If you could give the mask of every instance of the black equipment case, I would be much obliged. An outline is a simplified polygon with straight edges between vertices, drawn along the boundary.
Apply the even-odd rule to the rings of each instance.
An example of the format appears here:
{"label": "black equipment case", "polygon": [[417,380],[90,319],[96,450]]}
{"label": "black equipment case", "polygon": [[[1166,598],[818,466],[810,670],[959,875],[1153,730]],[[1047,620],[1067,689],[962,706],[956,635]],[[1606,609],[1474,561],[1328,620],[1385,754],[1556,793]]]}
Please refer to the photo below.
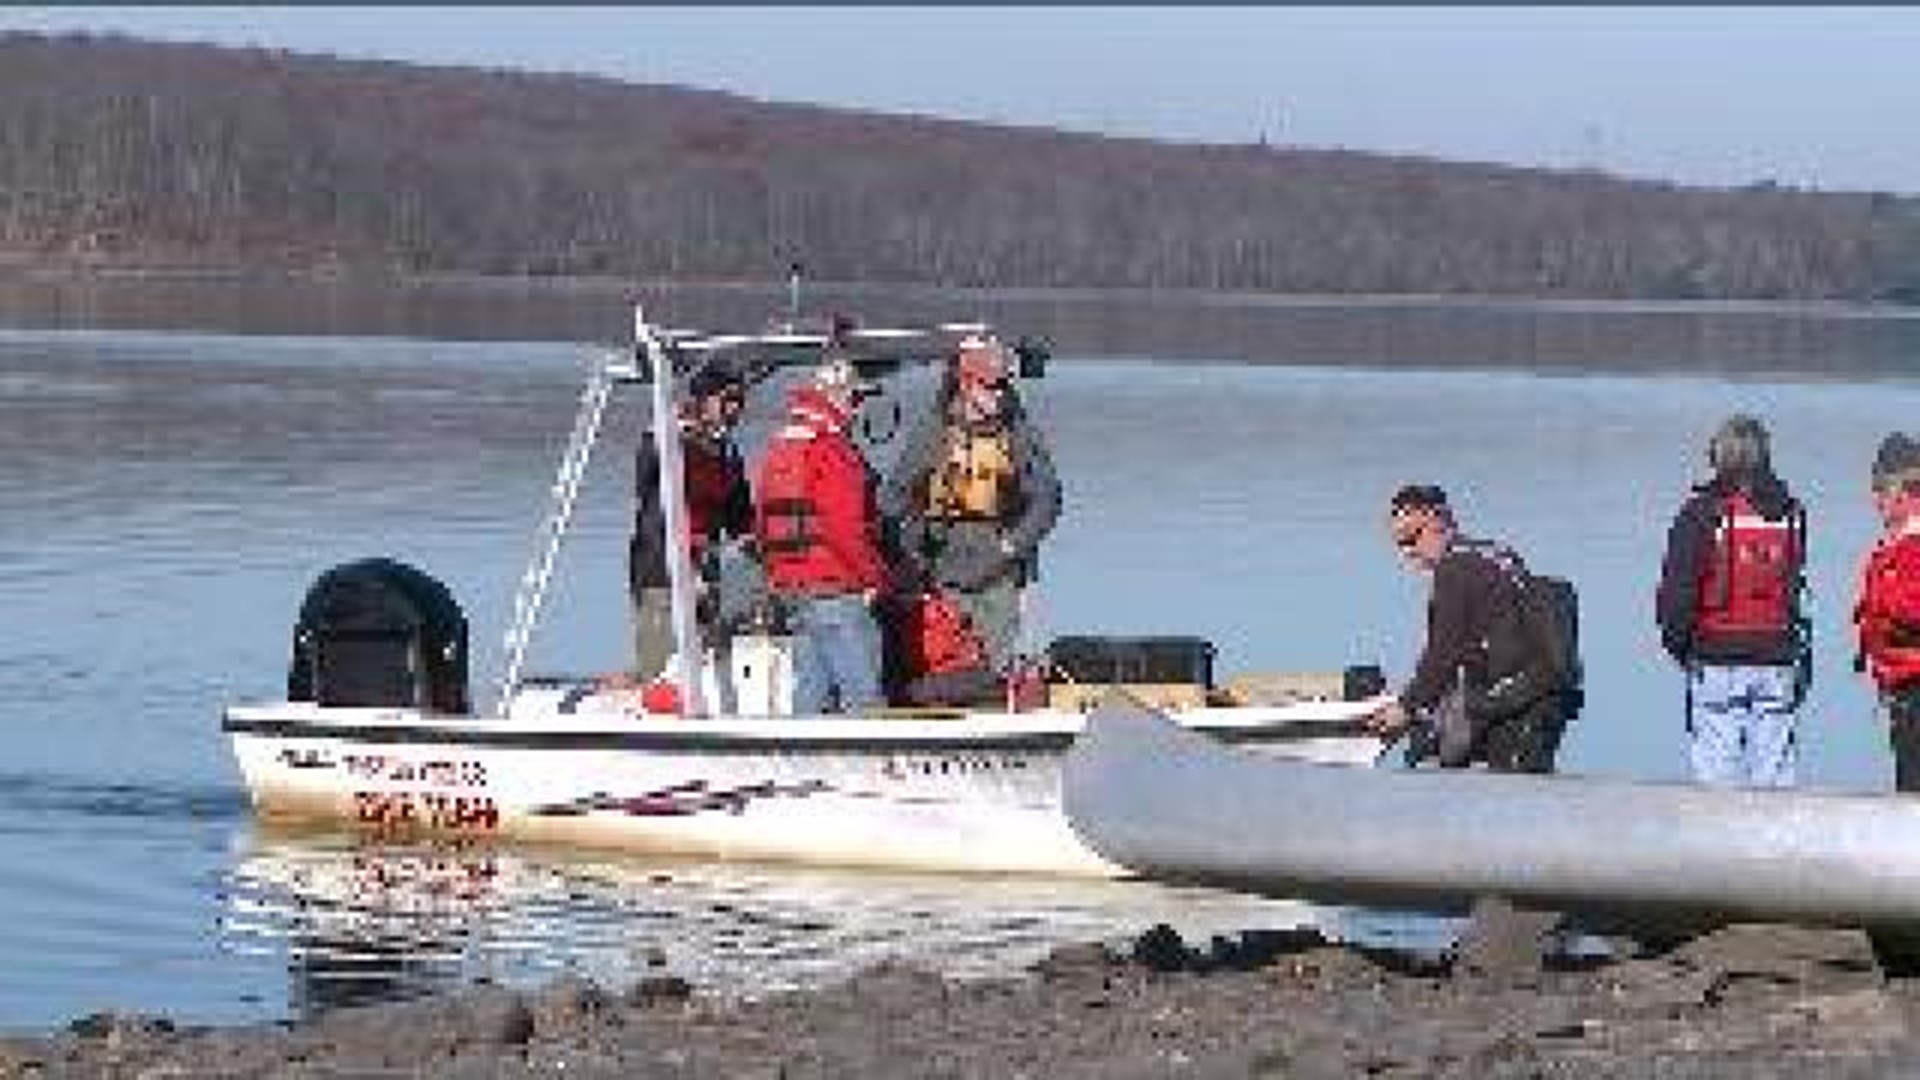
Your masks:
{"label": "black equipment case", "polygon": [[1066,636],[1054,639],[1048,650],[1051,680],[1090,684],[1189,684],[1212,689],[1215,647],[1204,638],[1179,636],[1135,637]]}

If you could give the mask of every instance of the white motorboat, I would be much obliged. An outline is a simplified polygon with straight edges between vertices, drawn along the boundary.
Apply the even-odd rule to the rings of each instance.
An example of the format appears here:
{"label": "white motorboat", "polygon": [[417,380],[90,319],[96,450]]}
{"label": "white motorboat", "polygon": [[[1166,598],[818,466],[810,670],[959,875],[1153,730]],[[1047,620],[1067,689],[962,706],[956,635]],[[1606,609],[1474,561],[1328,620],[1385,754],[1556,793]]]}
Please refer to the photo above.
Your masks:
{"label": "white motorboat", "polygon": [[[642,693],[595,678],[528,678],[522,665],[608,403],[621,385],[644,385],[655,417],[674,416],[676,380],[711,355],[758,356],[768,369],[811,361],[831,340],[878,374],[942,360],[976,323],[919,329],[812,330],[794,321],[760,334],[709,335],[652,326],[635,307],[635,347],[596,355],[506,638],[506,663],[492,703],[476,710],[468,704],[464,615],[443,587],[413,568],[379,559],[330,570],[310,594],[298,630],[288,700],[231,706],[223,722],[257,813],[265,817],[316,819],[387,832],[423,831],[718,857],[969,871],[1117,875],[1121,870],[1080,843],[1061,812],[1060,762],[1086,721],[1080,706],[897,710],[815,717],[787,716],[785,640],[757,633],[736,638],[725,662],[688,658],[695,640],[692,571],[682,545],[668,545],[677,644],[674,712],[649,712]],[[1371,763],[1380,746],[1358,726],[1374,691],[1349,677],[1346,688],[1314,697],[1224,700],[1198,686],[1174,715],[1178,723],[1232,744],[1323,762]],[[686,519],[677,424],[654,422],[668,529]]]}

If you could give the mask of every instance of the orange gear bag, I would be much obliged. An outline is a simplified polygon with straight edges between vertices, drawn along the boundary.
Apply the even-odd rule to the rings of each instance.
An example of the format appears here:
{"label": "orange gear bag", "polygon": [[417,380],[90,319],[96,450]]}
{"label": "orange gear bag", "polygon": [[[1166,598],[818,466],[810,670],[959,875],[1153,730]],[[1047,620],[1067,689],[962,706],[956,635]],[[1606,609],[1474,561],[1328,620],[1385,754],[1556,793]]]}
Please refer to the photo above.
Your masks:
{"label": "orange gear bag", "polygon": [[908,672],[914,678],[932,675],[984,669],[987,665],[986,649],[963,611],[949,597],[933,592],[909,602],[905,610],[901,635]]}

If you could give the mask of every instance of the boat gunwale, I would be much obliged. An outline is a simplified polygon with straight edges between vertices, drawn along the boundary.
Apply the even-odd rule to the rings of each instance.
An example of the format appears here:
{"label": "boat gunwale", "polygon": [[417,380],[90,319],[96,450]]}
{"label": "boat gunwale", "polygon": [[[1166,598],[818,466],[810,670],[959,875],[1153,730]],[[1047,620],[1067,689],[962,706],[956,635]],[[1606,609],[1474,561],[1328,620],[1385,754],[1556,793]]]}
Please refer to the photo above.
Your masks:
{"label": "boat gunwale", "polygon": [[[1049,711],[1028,713],[969,713],[948,719],[815,717],[642,717],[605,713],[511,718],[437,715],[387,707],[321,707],[300,701],[273,705],[239,706],[224,710],[221,730],[236,737],[381,743],[464,744],[478,748],[770,752],[948,750],[1050,750],[1067,748],[1085,729],[1085,714]],[[1365,702],[1311,702],[1303,706],[1221,707],[1197,709],[1181,715],[1183,726],[1231,742],[1286,742],[1364,735],[1360,719],[1371,706]]]}

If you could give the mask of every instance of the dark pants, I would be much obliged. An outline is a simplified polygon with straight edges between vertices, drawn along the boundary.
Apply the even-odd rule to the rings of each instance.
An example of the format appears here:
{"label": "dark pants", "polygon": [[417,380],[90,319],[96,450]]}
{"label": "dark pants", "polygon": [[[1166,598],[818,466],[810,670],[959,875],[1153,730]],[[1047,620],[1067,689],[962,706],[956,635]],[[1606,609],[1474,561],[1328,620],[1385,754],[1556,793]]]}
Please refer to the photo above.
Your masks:
{"label": "dark pants", "polygon": [[1895,788],[1897,792],[1920,792],[1920,683],[1910,683],[1884,694],[1883,699],[1889,714],[1889,738],[1894,758]]}
{"label": "dark pants", "polygon": [[1433,709],[1423,714],[1407,745],[1407,763],[1413,767],[1430,760],[1443,767],[1459,768],[1482,763],[1493,771],[1520,773],[1553,773],[1555,757],[1566,726],[1577,709],[1576,701],[1565,694],[1553,693],[1516,715],[1493,721],[1473,720],[1471,734],[1459,726],[1468,722],[1457,690]]}
{"label": "dark pants", "polygon": [[1561,694],[1551,694],[1545,700],[1517,716],[1495,723],[1484,732],[1477,755],[1492,771],[1543,774],[1553,772],[1558,748],[1566,728],[1568,708]]}

